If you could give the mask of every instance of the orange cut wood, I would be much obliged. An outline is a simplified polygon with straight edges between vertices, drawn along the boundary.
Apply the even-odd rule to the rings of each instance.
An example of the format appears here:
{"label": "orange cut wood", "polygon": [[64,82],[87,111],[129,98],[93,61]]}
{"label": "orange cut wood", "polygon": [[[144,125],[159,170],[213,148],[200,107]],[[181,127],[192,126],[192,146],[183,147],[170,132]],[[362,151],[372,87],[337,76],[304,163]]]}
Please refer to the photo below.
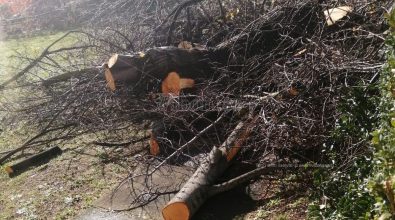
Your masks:
{"label": "orange cut wood", "polygon": [[234,143],[234,144],[231,148],[227,153],[226,157],[228,162],[232,160],[238,153],[240,150],[242,145],[243,145],[250,135],[255,124],[258,118],[259,117],[256,117],[252,119],[252,120],[245,129],[246,130],[243,130],[239,137]]}
{"label": "orange cut wood", "polygon": [[152,135],[151,136],[151,137],[149,141],[150,149],[150,154],[154,156],[158,156],[160,154],[160,150],[159,145],[158,143]]}
{"label": "orange cut wood", "polygon": [[181,202],[177,202],[167,205],[164,209],[163,207],[162,214],[164,219],[167,220],[189,220],[190,216],[190,212],[188,207],[185,203]]}
{"label": "orange cut wood", "polygon": [[110,91],[115,91],[116,87],[115,85],[115,81],[113,76],[109,68],[106,68],[105,72],[105,76],[107,84],[107,86],[112,90]]}
{"label": "orange cut wood", "polygon": [[234,146],[228,151],[227,156],[227,161],[231,161],[236,155],[240,150],[242,145],[248,137],[249,136],[249,132],[247,131],[246,130],[234,144]]}
{"label": "orange cut wood", "polygon": [[163,80],[162,85],[162,93],[164,94],[168,94],[179,95],[181,89],[180,86],[180,79],[179,75],[175,72],[170,72],[167,77]]}
{"label": "orange cut wood", "polygon": [[180,86],[181,90],[187,88],[193,88],[195,84],[194,80],[193,79],[185,78],[181,78],[180,81]]}
{"label": "orange cut wood", "polygon": [[9,175],[14,173],[13,169],[9,166],[5,167],[5,171],[6,171],[8,175],[9,173]]}
{"label": "orange cut wood", "polygon": [[167,76],[163,81],[161,86],[162,92],[162,93],[166,95],[170,95],[170,94],[178,96],[179,95],[181,90],[187,88],[193,88],[194,86],[194,81],[193,79],[185,78],[180,78],[179,74],[175,72],[170,72]]}

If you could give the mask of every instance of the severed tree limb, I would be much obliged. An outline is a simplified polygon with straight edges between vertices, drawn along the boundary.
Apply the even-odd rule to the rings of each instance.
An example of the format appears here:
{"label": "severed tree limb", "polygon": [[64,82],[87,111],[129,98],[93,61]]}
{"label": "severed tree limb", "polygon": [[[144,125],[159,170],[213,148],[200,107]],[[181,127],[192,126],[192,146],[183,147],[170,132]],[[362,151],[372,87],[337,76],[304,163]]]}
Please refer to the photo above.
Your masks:
{"label": "severed tree limb", "polygon": [[209,192],[210,196],[213,196],[220,193],[228,191],[246,182],[251,180],[264,174],[266,174],[276,169],[272,166],[265,166],[253,170],[237,177],[226,182],[212,186]]}
{"label": "severed tree limb", "polygon": [[189,180],[182,188],[173,198],[162,210],[162,214],[165,220],[187,220],[191,218],[195,212],[196,212],[209,196],[209,190],[214,181],[220,177],[227,167],[227,163],[222,151],[218,148],[214,147],[210,153],[207,161],[201,164],[201,165],[192,176]]}
{"label": "severed tree limb", "polygon": [[[219,177],[221,177],[226,170],[230,165],[233,158],[240,149],[241,145],[243,145],[256,123],[257,117],[255,117],[239,123],[234,130],[229,136],[227,140],[218,148],[215,146],[209,154],[208,159],[202,163],[189,180],[167,205],[163,208],[162,213],[165,220],[189,220],[193,215],[206,200],[217,192],[222,192],[214,184]],[[237,178],[228,184],[224,185],[229,189],[241,181],[245,181],[252,177],[253,174]]]}
{"label": "severed tree limb", "polygon": [[49,129],[49,128],[52,123],[49,123],[47,127],[42,130],[36,135],[28,140],[23,144],[19,147],[15,149],[10,151],[2,157],[0,159],[0,165],[4,163],[4,162],[15,154],[28,148],[34,141],[35,140],[51,132],[67,128],[75,125],[73,124],[71,124],[55,128]]}
{"label": "severed tree limb", "polygon": [[7,166],[4,170],[8,173],[9,177],[13,177],[18,175],[22,173],[28,169],[33,166],[36,166],[42,164],[59,155],[62,154],[62,150],[57,146],[50,148],[30,157],[11,166]]}
{"label": "severed tree limb", "polygon": [[[144,93],[143,88],[150,91],[158,85],[151,85],[152,81],[160,82],[165,79],[168,73],[175,72],[179,74],[181,78],[200,79],[206,80],[215,76],[216,72],[212,70],[214,64],[227,65],[231,61],[234,54],[243,53],[246,58],[259,54],[276,54],[274,50],[281,50],[284,48],[296,48],[298,47],[283,37],[285,35],[289,38],[309,38],[315,33],[320,26],[322,19],[320,15],[321,7],[314,4],[306,4],[302,7],[285,7],[269,20],[259,19],[251,23],[240,33],[230,38],[215,46],[202,49],[189,49],[176,48],[169,46],[152,48],[144,53],[138,53],[130,55],[115,55],[109,60],[106,72],[106,79],[112,90],[115,90],[119,85],[123,84],[137,88],[138,84],[142,85],[139,92]],[[173,10],[157,29],[161,29],[162,25],[168,22],[171,22],[168,35],[168,45],[170,45],[172,40],[172,34],[177,18],[183,9],[195,4],[199,3],[203,0],[186,0]],[[118,63],[127,64],[118,66]],[[289,17],[289,19],[282,19],[285,17]]]}
{"label": "severed tree limb", "polygon": [[100,72],[100,68],[98,67],[89,67],[91,68],[87,68],[79,70],[67,72],[50,78],[42,81],[41,84],[44,86],[49,86],[57,83],[64,82],[72,78],[80,76],[84,74],[98,73]]}
{"label": "severed tree limb", "polygon": [[116,54],[111,57],[105,67],[105,77],[108,85],[111,90],[116,90],[121,85],[137,86],[140,83],[145,89],[152,82],[164,80],[170,72],[177,72],[181,78],[202,79],[206,79],[211,74],[209,62],[210,51],[203,49],[185,49],[173,47],[161,47],[159,48],[152,48],[144,52],[127,55]]}

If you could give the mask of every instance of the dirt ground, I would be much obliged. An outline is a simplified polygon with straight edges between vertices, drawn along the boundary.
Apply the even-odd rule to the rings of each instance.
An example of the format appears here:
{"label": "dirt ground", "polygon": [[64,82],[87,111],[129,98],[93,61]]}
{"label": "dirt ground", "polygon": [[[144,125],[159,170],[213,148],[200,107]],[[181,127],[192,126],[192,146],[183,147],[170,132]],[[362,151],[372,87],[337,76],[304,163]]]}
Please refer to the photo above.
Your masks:
{"label": "dirt ground", "polygon": [[[86,210],[93,207],[93,203],[104,194],[109,192],[132,171],[137,164],[133,162],[133,157],[130,153],[133,147],[109,151],[93,147],[83,148],[65,149],[63,154],[47,164],[32,169],[14,178],[9,178],[3,170],[0,174],[0,219],[73,219]],[[243,186],[231,191],[212,198],[202,208],[203,212],[197,213],[196,219],[216,219],[220,220],[243,219],[247,220],[264,219],[305,219],[306,215],[305,211],[308,203],[306,196],[306,190],[301,190],[294,175],[281,180],[260,180],[248,186]],[[111,216],[105,219],[111,219]]]}
{"label": "dirt ground", "polygon": [[119,181],[127,175],[127,170],[119,164],[103,162],[103,156],[95,149],[78,149],[67,150],[60,156],[46,164],[35,168],[13,178],[9,178],[3,170],[0,174],[0,219],[69,219],[74,216],[81,210],[88,208],[101,194],[105,190],[115,186]]}

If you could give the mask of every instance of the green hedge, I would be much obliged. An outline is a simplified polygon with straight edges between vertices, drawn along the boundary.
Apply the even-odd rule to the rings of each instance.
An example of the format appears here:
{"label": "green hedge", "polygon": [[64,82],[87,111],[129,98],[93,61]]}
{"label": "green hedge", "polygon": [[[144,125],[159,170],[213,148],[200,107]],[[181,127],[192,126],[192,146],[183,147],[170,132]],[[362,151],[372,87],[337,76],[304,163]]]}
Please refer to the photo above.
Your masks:
{"label": "green hedge", "polygon": [[386,15],[391,30],[386,42],[388,49],[387,53],[388,61],[381,75],[381,79],[380,88],[381,92],[380,111],[380,123],[377,129],[373,133],[372,144],[375,148],[375,151],[373,163],[374,165],[373,174],[368,183],[370,193],[375,197],[376,204],[374,204],[375,218],[384,219],[390,219],[395,218],[395,199],[394,201],[395,187],[395,10],[392,10],[391,13]]}
{"label": "green hedge", "polygon": [[[312,202],[309,207],[308,216],[312,219],[376,219],[380,220],[395,219],[395,203],[394,198],[395,190],[395,9],[390,14],[386,15],[390,29],[386,43],[387,47],[387,57],[388,61],[381,74],[379,83],[364,88],[351,88],[347,93],[344,99],[344,106],[339,109],[345,116],[340,118],[336,129],[333,134],[333,142],[326,150],[330,160],[334,165],[343,164],[347,156],[342,153],[342,149],[335,146],[347,146],[343,143],[349,140],[355,143],[360,142],[365,151],[351,159],[352,163],[346,170],[317,170],[314,174],[314,185],[318,188],[312,196]],[[361,96],[360,94],[369,94],[369,90],[376,90],[380,95]],[[365,91],[361,93],[361,89]]]}

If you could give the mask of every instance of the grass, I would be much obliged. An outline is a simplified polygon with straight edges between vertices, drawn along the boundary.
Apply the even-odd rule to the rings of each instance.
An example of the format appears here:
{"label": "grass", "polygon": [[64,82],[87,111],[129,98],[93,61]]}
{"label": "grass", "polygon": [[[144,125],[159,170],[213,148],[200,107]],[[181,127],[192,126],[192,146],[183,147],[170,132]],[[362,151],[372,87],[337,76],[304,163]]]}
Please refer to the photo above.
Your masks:
{"label": "grass", "polygon": [[[76,152],[68,151],[61,156],[51,161],[47,164],[34,168],[14,178],[10,179],[4,172],[0,172],[0,210],[0,219],[69,219],[73,217],[81,211],[91,206],[93,201],[100,197],[102,192],[115,186],[122,179],[127,175],[126,171],[116,164],[101,164],[99,158],[90,156],[95,153],[95,149],[77,149]],[[82,150],[85,154],[79,154]]]}
{"label": "grass", "polygon": [[[19,54],[27,55],[33,58],[37,56],[52,42],[58,39],[66,33],[60,31],[59,33],[51,34],[44,35],[27,38],[9,39],[4,41],[0,41],[0,75],[4,76],[5,75],[12,74],[12,70],[20,63],[13,57]],[[58,43],[54,49],[58,49],[65,46],[69,46],[77,42],[77,38],[75,36],[71,35]]]}
{"label": "grass", "polygon": [[[124,169],[116,164],[102,164],[100,158],[95,156],[98,150],[93,147],[89,149],[77,149],[87,154],[79,154],[70,150],[47,164],[32,169],[14,178],[10,179],[3,170],[4,167],[0,167],[0,219],[69,219],[90,206],[94,200],[100,196],[103,191],[112,187],[128,174]],[[0,42],[0,83],[16,73],[18,69],[22,68],[27,64],[14,57],[20,54],[33,58],[39,56],[44,49],[54,41],[66,34],[62,32],[54,34],[50,34],[28,38],[10,39]],[[0,131],[0,152],[18,147],[26,138],[29,133],[23,123],[17,123],[13,125],[3,125],[5,131]],[[74,45],[78,40],[75,35],[71,35],[58,43],[53,49]],[[0,99],[12,100],[18,95],[17,90],[8,90],[0,93]],[[76,146],[67,146],[75,149]],[[0,110],[0,120],[2,115]]]}
{"label": "grass", "polygon": [[[53,42],[61,37],[66,33],[63,32],[53,34],[49,34],[28,38],[8,39],[4,41],[0,41],[0,83],[13,75],[20,69],[26,66],[28,64],[15,57],[21,55],[34,58],[40,55],[44,49]],[[7,150],[12,146],[12,148],[20,142],[20,136],[24,136],[21,131],[23,130],[23,125],[19,124],[18,127],[13,126],[12,131],[4,131],[2,135],[0,131],[0,152]],[[0,92],[0,103],[10,103],[17,97],[18,91],[16,90],[6,90]],[[78,40],[75,35],[70,35],[55,45],[53,49],[57,49],[75,44]],[[5,112],[0,112],[0,120],[5,114]],[[6,126],[2,129],[8,130],[11,126]]]}

